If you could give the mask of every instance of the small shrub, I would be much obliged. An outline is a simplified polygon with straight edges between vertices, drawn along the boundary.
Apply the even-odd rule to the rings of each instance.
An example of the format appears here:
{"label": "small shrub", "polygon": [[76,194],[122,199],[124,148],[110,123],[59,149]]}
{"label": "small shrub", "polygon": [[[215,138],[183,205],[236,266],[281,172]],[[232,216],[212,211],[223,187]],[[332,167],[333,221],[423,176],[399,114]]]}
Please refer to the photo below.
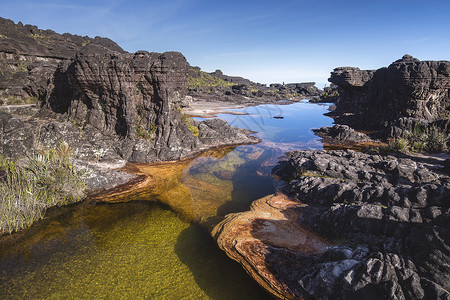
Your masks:
{"label": "small shrub", "polygon": [[27,104],[37,104],[38,102],[38,97],[34,96],[30,96],[26,101]]}
{"label": "small shrub", "polygon": [[155,136],[156,131],[157,127],[156,124],[152,123],[151,125],[150,123],[149,129],[145,129],[142,125],[138,124],[136,127],[136,132],[138,136],[138,137],[149,140],[153,139]]}
{"label": "small shrub", "polygon": [[385,150],[389,152],[390,151],[398,152],[402,151],[419,152],[443,152],[448,150],[447,143],[447,134],[440,129],[436,127],[426,128],[422,128],[420,125],[416,124],[412,132],[405,132],[402,137],[389,140],[387,148]]}
{"label": "small shrub", "polygon": [[424,148],[428,152],[442,152],[447,151],[447,135],[436,127],[432,127],[430,131]]}
{"label": "small shrub", "polygon": [[198,137],[199,133],[199,131],[198,127],[197,127],[193,125],[188,125],[188,128],[192,133],[195,137]]}
{"label": "small shrub", "polygon": [[403,138],[394,138],[389,140],[388,141],[388,150],[395,152],[407,151],[409,146],[409,143],[407,139]]}

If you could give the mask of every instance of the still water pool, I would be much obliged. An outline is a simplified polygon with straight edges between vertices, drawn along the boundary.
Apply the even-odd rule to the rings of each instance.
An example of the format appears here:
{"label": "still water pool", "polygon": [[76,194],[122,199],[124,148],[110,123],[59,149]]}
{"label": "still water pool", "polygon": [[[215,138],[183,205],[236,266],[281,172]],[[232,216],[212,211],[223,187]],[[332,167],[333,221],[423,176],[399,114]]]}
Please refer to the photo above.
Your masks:
{"label": "still water pool", "polygon": [[26,231],[0,240],[0,295],[2,299],[63,299],[70,298],[93,299],[97,298],[154,299],[270,299],[271,297],[254,282],[237,263],[232,261],[220,250],[204,228],[208,226],[227,213],[246,210],[252,201],[271,193],[274,189],[270,169],[284,151],[296,149],[321,149],[321,143],[312,133],[310,129],[330,125],[332,120],[322,116],[328,107],[306,103],[297,103],[290,105],[266,105],[241,109],[246,115],[219,115],[235,126],[254,130],[263,141],[257,145],[248,145],[207,152],[196,158],[178,163],[151,165],[135,165],[134,169],[149,175],[149,183],[103,199],[103,202],[89,201],[67,207],[53,209],[45,219]]}

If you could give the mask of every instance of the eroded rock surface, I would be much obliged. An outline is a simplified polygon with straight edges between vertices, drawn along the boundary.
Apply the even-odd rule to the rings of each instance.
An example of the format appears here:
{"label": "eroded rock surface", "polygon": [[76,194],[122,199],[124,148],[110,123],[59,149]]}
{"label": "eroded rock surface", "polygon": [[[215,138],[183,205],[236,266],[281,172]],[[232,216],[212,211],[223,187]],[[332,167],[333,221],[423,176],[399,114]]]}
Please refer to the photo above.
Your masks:
{"label": "eroded rock surface", "polygon": [[298,272],[296,277],[303,289],[302,296],[326,299],[344,298],[388,299],[448,299],[450,284],[450,212],[450,177],[445,172],[445,160],[430,157],[422,158],[370,155],[351,151],[303,151],[291,153],[286,161],[281,163],[272,171],[286,181],[283,189],[286,193],[307,204],[298,220],[304,226],[326,237],[339,242],[318,259],[307,272]]}
{"label": "eroded rock surface", "polygon": [[376,70],[360,70],[359,68],[347,67],[336,68],[331,74],[329,81],[338,86],[339,96],[336,106],[336,110],[329,114],[334,116],[336,123],[349,125],[357,129],[376,131],[378,137],[385,139],[391,137],[404,137],[410,135],[419,124],[420,130],[429,134],[431,129],[438,128],[446,135],[448,142],[450,135],[449,123],[450,109],[450,61],[421,61],[409,55],[405,55],[387,67]]}
{"label": "eroded rock surface", "polygon": [[329,81],[339,86],[340,98],[337,105],[338,120],[354,126],[377,129],[387,126],[391,122],[403,117],[415,118],[430,121],[436,121],[444,118],[450,114],[450,61],[420,61],[406,54],[402,59],[396,61],[386,68],[370,71],[347,67],[343,68],[336,68],[331,74]]}

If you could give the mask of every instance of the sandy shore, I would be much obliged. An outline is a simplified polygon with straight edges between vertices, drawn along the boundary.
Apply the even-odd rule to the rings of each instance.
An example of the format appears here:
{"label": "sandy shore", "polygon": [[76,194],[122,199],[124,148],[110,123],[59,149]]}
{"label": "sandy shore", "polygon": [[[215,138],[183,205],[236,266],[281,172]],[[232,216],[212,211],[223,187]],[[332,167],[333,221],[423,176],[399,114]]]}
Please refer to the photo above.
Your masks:
{"label": "sandy shore", "polygon": [[228,114],[241,115],[245,115],[246,113],[234,111],[230,109],[236,109],[243,108],[250,105],[243,104],[230,102],[212,101],[208,101],[196,100],[191,103],[189,107],[183,108],[183,113],[189,116],[194,117],[212,118],[217,116],[217,114]]}

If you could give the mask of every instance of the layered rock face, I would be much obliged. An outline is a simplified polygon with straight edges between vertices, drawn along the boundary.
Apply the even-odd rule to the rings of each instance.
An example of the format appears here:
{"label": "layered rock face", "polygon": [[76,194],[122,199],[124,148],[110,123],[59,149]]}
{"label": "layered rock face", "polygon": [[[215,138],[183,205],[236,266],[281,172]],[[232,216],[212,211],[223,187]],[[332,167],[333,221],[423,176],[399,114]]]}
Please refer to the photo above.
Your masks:
{"label": "layered rock face", "polygon": [[[59,66],[52,80],[46,89],[46,97],[43,101],[39,114],[31,119],[15,117],[6,114],[0,125],[4,128],[2,137],[3,155],[15,158],[43,148],[54,147],[64,140],[72,148],[74,157],[81,159],[114,162],[120,160],[135,162],[147,162],[178,159],[191,156],[210,147],[251,142],[256,142],[254,138],[248,137],[244,131],[230,127],[225,121],[215,120],[196,122],[181,114],[179,107],[185,95],[188,65],[185,58],[179,53],[171,52],[161,54],[142,51],[133,54],[114,51],[99,45],[88,45],[73,58],[62,62]],[[20,133],[24,133],[20,139],[12,138]]]}
{"label": "layered rock face", "polygon": [[396,61],[386,68],[370,71],[347,67],[334,69],[329,80],[338,86],[340,98],[337,103],[336,118],[337,123],[350,125],[356,128],[374,130],[386,129],[400,118],[410,118],[416,120],[423,120],[428,123],[446,119],[450,116],[450,61],[420,61],[406,54],[402,59]]}
{"label": "layered rock face", "polygon": [[[113,52],[102,46],[87,46],[72,59],[64,62],[56,71],[53,90],[44,101],[42,113],[56,112],[63,115],[71,122],[83,128],[88,125],[92,126],[104,135],[117,141],[116,146],[123,159],[142,162],[154,160],[160,157],[168,159],[180,157],[197,146],[197,140],[182,121],[180,113],[177,108],[185,95],[188,63],[180,53],[171,52],[162,54],[142,51],[134,54]],[[168,150],[171,154],[161,153]]]}
{"label": "layered rock face", "polygon": [[298,214],[298,223],[338,243],[321,255],[295,258],[291,264],[301,264],[303,260],[309,263],[306,267],[298,270],[280,281],[284,283],[291,282],[291,289],[296,290],[296,295],[304,298],[339,299],[361,298],[368,299],[447,299],[450,295],[450,243],[450,178],[446,161],[433,159],[372,155],[348,151],[299,151],[289,154],[288,159],[279,163],[272,171],[287,182],[282,189],[289,195],[307,204]]}
{"label": "layered rock face", "polygon": [[64,34],[59,34],[51,30],[43,30],[31,25],[16,24],[11,20],[0,18],[0,100],[5,104],[36,103],[39,98],[45,97],[46,87],[57,67],[60,62],[71,57],[84,46],[90,44],[100,45],[119,52],[124,52],[118,45],[109,39],[97,37],[95,38],[83,37],[66,33]]}

